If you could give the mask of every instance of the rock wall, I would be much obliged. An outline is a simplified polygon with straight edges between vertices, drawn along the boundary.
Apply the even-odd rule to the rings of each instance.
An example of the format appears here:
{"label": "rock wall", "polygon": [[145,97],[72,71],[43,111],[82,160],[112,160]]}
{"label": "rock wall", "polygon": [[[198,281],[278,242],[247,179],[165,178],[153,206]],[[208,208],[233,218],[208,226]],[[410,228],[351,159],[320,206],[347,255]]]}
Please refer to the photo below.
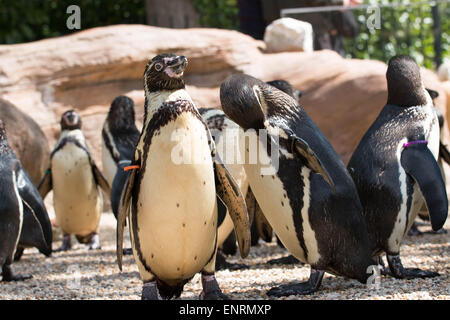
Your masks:
{"label": "rock wall", "polygon": [[[343,59],[333,51],[319,51],[311,53],[292,52],[271,54],[265,53],[264,43],[234,31],[211,29],[168,29],[139,25],[119,25],[91,29],[67,36],[24,44],[0,46],[0,97],[13,103],[39,123],[46,135],[52,149],[59,134],[59,118],[64,111],[71,108],[77,109],[83,117],[83,127],[89,146],[96,162],[101,166],[101,129],[111,102],[117,95],[127,95],[135,101],[139,126],[142,120],[144,97],[142,83],[142,75],[148,59],[159,53],[172,52],[188,56],[189,64],[186,73],[187,89],[200,107],[220,107],[219,96],[219,84],[232,73],[247,73],[263,80],[284,79],[303,91],[302,104],[346,162],[362,136],[383,106],[387,98],[385,74],[386,64],[376,61]],[[431,71],[423,70],[425,85],[441,93],[437,103],[442,112],[446,115],[446,96],[444,86]]]}

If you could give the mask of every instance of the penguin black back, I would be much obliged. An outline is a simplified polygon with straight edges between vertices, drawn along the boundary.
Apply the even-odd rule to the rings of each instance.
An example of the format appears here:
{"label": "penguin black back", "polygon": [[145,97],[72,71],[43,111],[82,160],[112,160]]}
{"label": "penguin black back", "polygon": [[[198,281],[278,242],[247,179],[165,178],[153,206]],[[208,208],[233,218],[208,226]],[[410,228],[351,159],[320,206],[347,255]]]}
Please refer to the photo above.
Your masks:
{"label": "penguin black back", "polygon": [[403,107],[408,107],[412,106],[425,105],[427,101],[423,88],[419,67],[412,58],[406,55],[397,55],[389,61],[386,77],[388,86],[388,102],[386,103]]}
{"label": "penguin black back", "polygon": [[[135,148],[140,135],[140,133],[135,124],[135,113],[133,100],[125,96],[119,96],[114,99],[112,103],[106,119],[108,126],[109,133],[114,141],[111,142],[105,129],[102,133],[104,141],[107,145],[108,149],[112,149],[112,142],[120,155],[120,159],[113,159],[117,162],[121,160],[131,160],[133,157]],[[111,152],[112,156],[114,157],[114,152]]]}
{"label": "penguin black back", "polygon": [[50,221],[41,197],[17,158],[15,154],[9,146],[3,122],[0,119],[0,221],[0,264],[3,269],[3,280],[9,281],[14,280],[23,280],[30,277],[15,275],[10,266],[15,249],[18,245],[31,246],[37,247],[40,251],[46,255],[50,255],[52,238]]}
{"label": "penguin black back", "polygon": [[412,58],[401,55],[391,59],[386,73],[388,93],[388,101],[375,121],[364,135],[348,163],[348,169],[357,187],[363,207],[374,257],[386,251],[390,268],[395,277],[406,278],[436,276],[436,273],[415,269],[403,268],[399,254],[403,238],[411,226],[425,198],[429,210],[433,229],[436,230],[442,226],[447,216],[448,204],[445,188],[440,169],[436,161],[439,153],[440,138],[438,121],[431,98],[423,86],[419,68]]}

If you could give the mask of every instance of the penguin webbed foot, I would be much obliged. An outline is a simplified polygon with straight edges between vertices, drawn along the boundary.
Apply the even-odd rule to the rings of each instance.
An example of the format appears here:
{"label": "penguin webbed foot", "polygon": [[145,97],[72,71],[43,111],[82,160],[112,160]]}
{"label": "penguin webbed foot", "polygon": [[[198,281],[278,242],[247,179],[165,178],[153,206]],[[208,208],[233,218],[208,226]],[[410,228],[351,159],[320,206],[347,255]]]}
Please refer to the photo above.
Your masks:
{"label": "penguin webbed foot", "polygon": [[8,282],[13,281],[22,281],[33,278],[32,277],[32,275],[24,275],[16,274],[12,269],[11,265],[3,265],[2,270],[2,281]]}
{"label": "penguin webbed foot", "polygon": [[123,251],[123,255],[133,255],[133,253],[132,248],[125,248],[121,251]]}
{"label": "penguin webbed foot", "polygon": [[268,264],[273,265],[289,265],[300,264],[304,264],[301,262],[296,258],[292,255],[290,255],[276,259],[272,259],[267,262]]}
{"label": "penguin webbed foot", "polygon": [[428,234],[437,235],[446,234],[449,232],[444,228],[442,228],[436,231],[432,230],[423,232],[423,233]]}
{"label": "penguin webbed foot", "polygon": [[151,281],[153,282],[144,283],[142,291],[141,299],[144,300],[163,300],[159,293],[158,287],[157,286],[156,281]]}
{"label": "penguin webbed foot", "polygon": [[96,250],[101,249],[101,243],[100,245],[99,235],[97,234],[93,234],[90,240],[89,239],[88,248],[90,250]]}
{"label": "penguin webbed foot", "polygon": [[231,300],[228,296],[223,293],[220,288],[214,275],[203,275],[202,273],[202,285],[203,289],[200,295],[199,299],[202,300]]}
{"label": "penguin webbed foot", "polygon": [[300,283],[292,284],[281,285],[281,286],[270,289],[267,293],[268,296],[274,296],[279,297],[295,295],[308,295],[317,292],[320,287],[325,271],[319,270],[311,269],[310,277],[308,281]]}
{"label": "penguin webbed foot", "polygon": [[63,238],[62,244],[59,248],[55,250],[57,252],[68,251],[72,249],[71,236],[72,235],[64,235]]}
{"label": "penguin webbed foot", "polygon": [[424,270],[417,268],[404,268],[399,255],[391,256],[389,255],[387,256],[390,269],[392,273],[393,277],[400,279],[428,278],[435,277],[439,276],[439,273],[431,271]]}
{"label": "penguin webbed foot", "polygon": [[216,261],[215,270],[232,270],[230,271],[236,270],[240,270],[247,269],[249,268],[246,264],[232,263],[226,261],[226,258],[222,252],[218,250],[216,256]]}
{"label": "penguin webbed foot", "polygon": [[418,226],[416,222],[414,222],[407,234],[409,235],[407,236],[421,236],[423,235],[423,231],[422,233],[418,228]]}

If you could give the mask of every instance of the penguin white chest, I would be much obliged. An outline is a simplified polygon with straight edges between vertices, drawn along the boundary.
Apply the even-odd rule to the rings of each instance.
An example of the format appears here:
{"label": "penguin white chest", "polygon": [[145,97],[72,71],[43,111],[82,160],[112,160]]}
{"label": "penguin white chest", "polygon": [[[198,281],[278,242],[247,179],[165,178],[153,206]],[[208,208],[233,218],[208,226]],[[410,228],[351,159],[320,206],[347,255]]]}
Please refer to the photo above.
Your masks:
{"label": "penguin white chest", "polygon": [[111,187],[117,170],[117,165],[112,156],[110,152],[106,146],[104,141],[102,138],[102,160],[103,170],[105,177],[110,185]]}
{"label": "penguin white chest", "polygon": [[[310,194],[311,193],[309,179],[310,170],[304,166],[301,173],[304,184],[303,193],[297,196],[303,198],[303,207],[300,212],[293,212],[287,193],[282,182],[277,174],[269,175],[263,175],[262,167],[267,169],[267,165],[262,164],[259,158],[256,164],[245,164],[245,168],[248,178],[250,186],[265,216],[281,241],[292,254],[301,261],[310,263],[314,263],[318,261],[320,257],[316,238],[309,221]],[[302,217],[303,237],[308,253],[306,260],[305,253],[300,244],[294,222],[294,214],[301,214]],[[265,146],[258,139],[259,143],[258,150],[261,155],[262,150],[266,150]],[[246,148],[247,154],[251,148]],[[251,159],[248,155],[246,159]]]}
{"label": "penguin white chest", "polygon": [[[189,112],[184,112],[160,128],[153,134],[146,158],[144,157],[140,173],[142,175],[139,187],[139,194],[136,201],[137,214],[133,213],[132,224],[135,255],[138,250],[148,266],[160,279],[185,279],[192,276],[203,268],[213,255],[215,247],[217,224],[217,209],[215,183],[212,159],[204,124]],[[146,273],[145,269],[140,260],[136,258],[141,275]]]}
{"label": "penguin white chest", "polygon": [[[403,138],[397,146],[397,153],[396,153],[399,171],[400,192],[402,197],[400,209],[397,215],[395,223],[391,234],[388,240],[389,249],[393,252],[398,252],[404,236],[411,227],[424,202],[423,196],[416,182],[411,195],[411,205],[408,211],[407,203],[408,199],[407,182],[408,177],[401,164],[401,156],[404,143],[408,142],[408,138]],[[425,111],[428,115],[423,122],[424,134],[425,138],[428,142],[427,145],[436,160],[437,160],[439,153],[440,134],[439,129],[439,124],[433,110],[429,106],[425,106]]]}
{"label": "penguin white chest", "polygon": [[51,163],[53,190],[54,193],[53,198],[55,210],[55,214],[59,225],[65,233],[74,234],[82,236],[86,236],[93,232],[97,232],[99,224],[103,202],[101,193],[99,191],[95,182],[89,158],[85,151],[73,143],[68,142],[59,150],[53,155]]}

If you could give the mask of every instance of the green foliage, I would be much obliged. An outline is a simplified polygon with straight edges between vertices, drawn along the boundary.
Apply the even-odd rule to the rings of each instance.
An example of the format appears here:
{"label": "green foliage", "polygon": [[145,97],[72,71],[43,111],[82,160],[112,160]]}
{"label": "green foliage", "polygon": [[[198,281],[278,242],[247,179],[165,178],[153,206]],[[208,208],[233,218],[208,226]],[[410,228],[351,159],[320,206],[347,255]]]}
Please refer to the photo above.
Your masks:
{"label": "green foliage", "polygon": [[199,24],[206,27],[219,28],[233,29],[237,29],[238,24],[237,19],[238,9],[236,0],[192,0],[192,3],[195,9],[199,12],[200,16]]}
{"label": "green foliage", "polygon": [[[372,13],[369,13],[365,10],[355,10],[354,13],[359,23],[359,36],[355,39],[345,39],[345,47],[349,57],[354,57],[362,59],[374,59],[387,62],[393,56],[397,54],[407,54],[412,56],[419,64],[428,68],[436,68],[434,60],[435,54],[433,28],[434,28],[432,10],[430,4],[424,5],[418,5],[402,6],[393,8],[389,7],[381,8],[381,28],[371,31],[367,26],[367,22]],[[442,2],[438,3],[441,26],[441,38],[442,58],[450,58],[450,18],[450,3]],[[398,4],[398,0],[389,0],[377,1],[371,0],[364,2],[373,4],[393,2]],[[412,0],[404,2],[406,3],[423,2],[423,0]]]}
{"label": "green foliage", "polygon": [[66,20],[70,15],[66,13],[67,7],[71,5],[78,5],[81,9],[81,26],[82,30],[88,28],[116,24],[139,23],[144,24],[146,19],[145,4],[145,0],[117,0],[113,1],[97,0],[0,0],[0,44],[8,44],[32,41],[50,37],[59,36],[75,32],[80,30],[69,30],[66,25]]}

